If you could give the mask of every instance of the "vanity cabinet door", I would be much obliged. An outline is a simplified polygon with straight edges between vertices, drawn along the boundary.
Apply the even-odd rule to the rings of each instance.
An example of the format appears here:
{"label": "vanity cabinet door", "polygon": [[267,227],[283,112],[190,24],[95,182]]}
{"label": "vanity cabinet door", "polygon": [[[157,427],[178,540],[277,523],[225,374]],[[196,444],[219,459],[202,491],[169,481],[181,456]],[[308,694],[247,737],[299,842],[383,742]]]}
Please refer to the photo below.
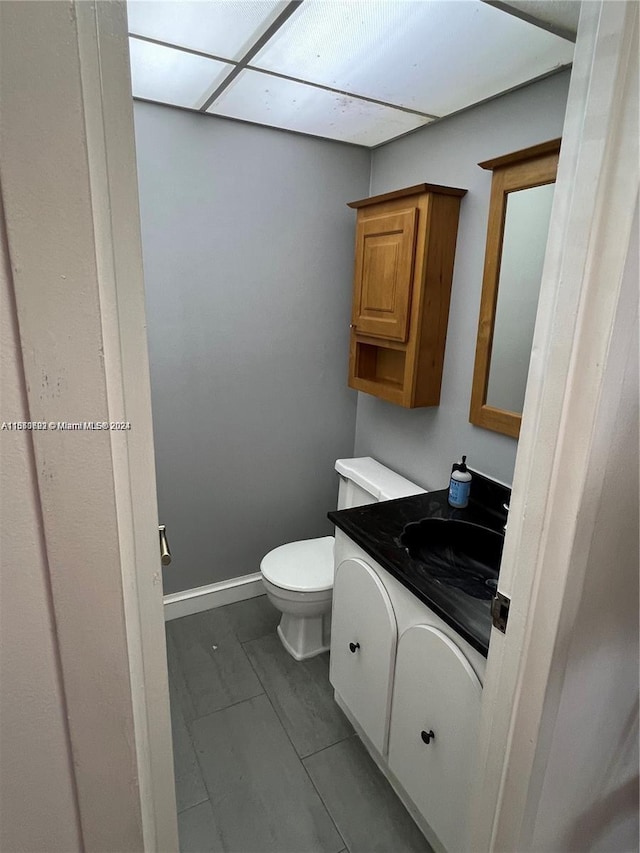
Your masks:
{"label": "vanity cabinet door", "polygon": [[446,850],[456,853],[469,849],[466,837],[471,778],[475,763],[482,690],[481,685],[467,660],[455,644],[437,629],[423,624],[408,629],[399,640],[395,674],[389,743],[389,767],[433,830]]}
{"label": "vanity cabinet door", "polygon": [[361,560],[353,558],[343,561],[337,568],[334,583],[330,664],[330,681],[375,748],[382,755],[386,754],[392,681],[397,639],[397,628],[395,616],[388,594],[376,573]]}

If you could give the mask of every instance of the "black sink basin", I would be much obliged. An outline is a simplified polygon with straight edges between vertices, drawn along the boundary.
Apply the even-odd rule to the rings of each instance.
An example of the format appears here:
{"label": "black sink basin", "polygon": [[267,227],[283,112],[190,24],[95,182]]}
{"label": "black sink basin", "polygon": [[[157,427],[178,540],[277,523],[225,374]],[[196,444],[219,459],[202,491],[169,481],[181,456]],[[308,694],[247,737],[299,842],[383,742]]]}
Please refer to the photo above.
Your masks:
{"label": "black sink basin", "polygon": [[490,599],[495,595],[504,539],[502,533],[468,522],[451,519],[428,518],[405,526],[400,538],[400,543],[414,560],[419,561],[430,576],[446,585],[458,588],[476,599]]}

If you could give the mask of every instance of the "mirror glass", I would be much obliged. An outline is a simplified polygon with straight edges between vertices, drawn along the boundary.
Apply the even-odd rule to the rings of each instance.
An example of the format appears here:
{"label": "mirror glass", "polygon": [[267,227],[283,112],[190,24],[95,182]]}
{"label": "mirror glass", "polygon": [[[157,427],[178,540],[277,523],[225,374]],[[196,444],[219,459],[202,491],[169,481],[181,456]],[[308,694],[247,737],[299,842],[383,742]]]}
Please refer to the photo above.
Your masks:
{"label": "mirror glass", "polygon": [[522,412],[546,245],[554,190],[554,183],[508,192],[506,202],[506,212],[494,326],[486,398],[486,405],[511,412]]}

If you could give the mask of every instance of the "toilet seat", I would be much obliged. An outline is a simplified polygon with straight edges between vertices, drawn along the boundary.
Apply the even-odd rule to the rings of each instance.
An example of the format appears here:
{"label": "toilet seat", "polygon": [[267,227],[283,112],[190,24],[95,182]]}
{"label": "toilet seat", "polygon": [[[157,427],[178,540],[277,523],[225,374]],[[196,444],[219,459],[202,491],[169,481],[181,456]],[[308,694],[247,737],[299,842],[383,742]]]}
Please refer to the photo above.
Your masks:
{"label": "toilet seat", "polygon": [[263,558],[260,568],[265,579],[275,586],[287,590],[304,593],[319,592],[332,589],[334,578],[334,536],[317,538],[288,543],[272,550]]}

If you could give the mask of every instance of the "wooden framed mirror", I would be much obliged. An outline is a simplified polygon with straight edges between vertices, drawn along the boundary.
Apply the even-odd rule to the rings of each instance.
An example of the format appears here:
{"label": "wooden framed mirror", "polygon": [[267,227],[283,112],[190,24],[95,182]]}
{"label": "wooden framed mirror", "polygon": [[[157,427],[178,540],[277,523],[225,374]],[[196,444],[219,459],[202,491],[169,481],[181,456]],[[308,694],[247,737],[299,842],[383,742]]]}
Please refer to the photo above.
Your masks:
{"label": "wooden framed mirror", "polygon": [[480,167],[493,171],[482,290],[469,420],[472,424],[516,438],[519,434],[531,348],[561,140],[557,139],[480,163]]}

